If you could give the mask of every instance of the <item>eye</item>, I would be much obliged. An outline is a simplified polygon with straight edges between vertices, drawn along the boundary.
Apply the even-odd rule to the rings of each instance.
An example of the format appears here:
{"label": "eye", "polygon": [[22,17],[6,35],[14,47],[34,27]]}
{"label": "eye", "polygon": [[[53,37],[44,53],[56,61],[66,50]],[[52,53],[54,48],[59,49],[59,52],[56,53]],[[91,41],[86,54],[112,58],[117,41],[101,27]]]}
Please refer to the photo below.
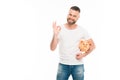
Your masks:
{"label": "eye", "polygon": [[72,14],[69,14],[69,16],[72,16]]}

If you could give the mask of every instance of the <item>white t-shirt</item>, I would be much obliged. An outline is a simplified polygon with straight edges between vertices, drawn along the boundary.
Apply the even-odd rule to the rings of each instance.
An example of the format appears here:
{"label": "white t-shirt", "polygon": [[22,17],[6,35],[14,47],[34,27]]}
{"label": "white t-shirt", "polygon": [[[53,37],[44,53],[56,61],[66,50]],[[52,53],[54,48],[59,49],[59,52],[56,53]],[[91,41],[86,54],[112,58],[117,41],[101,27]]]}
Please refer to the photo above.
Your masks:
{"label": "white t-shirt", "polygon": [[68,30],[64,25],[62,27],[61,25],[61,30],[58,37],[59,41],[59,51],[60,59],[60,63],[70,65],[74,65],[83,64],[83,60],[81,59],[82,60],[77,60],[76,58],[76,54],[81,51],[79,50],[78,45],[81,39],[90,39],[90,37],[85,29],[79,26],[76,26],[78,27],[72,30]]}

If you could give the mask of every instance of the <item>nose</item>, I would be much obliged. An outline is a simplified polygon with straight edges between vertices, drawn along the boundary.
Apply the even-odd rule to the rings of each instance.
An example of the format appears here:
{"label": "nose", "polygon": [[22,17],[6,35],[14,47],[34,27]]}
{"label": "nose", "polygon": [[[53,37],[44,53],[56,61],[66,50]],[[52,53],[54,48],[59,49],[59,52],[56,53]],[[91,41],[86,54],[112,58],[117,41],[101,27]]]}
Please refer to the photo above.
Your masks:
{"label": "nose", "polygon": [[69,19],[73,20],[75,18],[73,16],[69,16]]}

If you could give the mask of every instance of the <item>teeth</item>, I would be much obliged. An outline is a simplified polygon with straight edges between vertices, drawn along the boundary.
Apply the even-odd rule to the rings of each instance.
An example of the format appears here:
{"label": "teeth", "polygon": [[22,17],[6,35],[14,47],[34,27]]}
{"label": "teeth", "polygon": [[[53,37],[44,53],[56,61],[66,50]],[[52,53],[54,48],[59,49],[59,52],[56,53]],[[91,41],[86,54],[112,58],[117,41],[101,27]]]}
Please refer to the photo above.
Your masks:
{"label": "teeth", "polygon": [[71,22],[73,22],[73,20],[68,20]]}

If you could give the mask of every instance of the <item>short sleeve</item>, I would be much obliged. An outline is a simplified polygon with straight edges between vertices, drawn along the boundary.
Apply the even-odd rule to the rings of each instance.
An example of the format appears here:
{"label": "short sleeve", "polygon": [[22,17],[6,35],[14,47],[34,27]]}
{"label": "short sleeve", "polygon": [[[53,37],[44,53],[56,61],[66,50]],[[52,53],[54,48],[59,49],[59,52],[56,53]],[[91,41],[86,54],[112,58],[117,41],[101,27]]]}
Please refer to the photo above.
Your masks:
{"label": "short sleeve", "polygon": [[87,40],[91,38],[90,33],[88,33],[88,31],[84,29],[83,33],[83,37],[86,41]]}

